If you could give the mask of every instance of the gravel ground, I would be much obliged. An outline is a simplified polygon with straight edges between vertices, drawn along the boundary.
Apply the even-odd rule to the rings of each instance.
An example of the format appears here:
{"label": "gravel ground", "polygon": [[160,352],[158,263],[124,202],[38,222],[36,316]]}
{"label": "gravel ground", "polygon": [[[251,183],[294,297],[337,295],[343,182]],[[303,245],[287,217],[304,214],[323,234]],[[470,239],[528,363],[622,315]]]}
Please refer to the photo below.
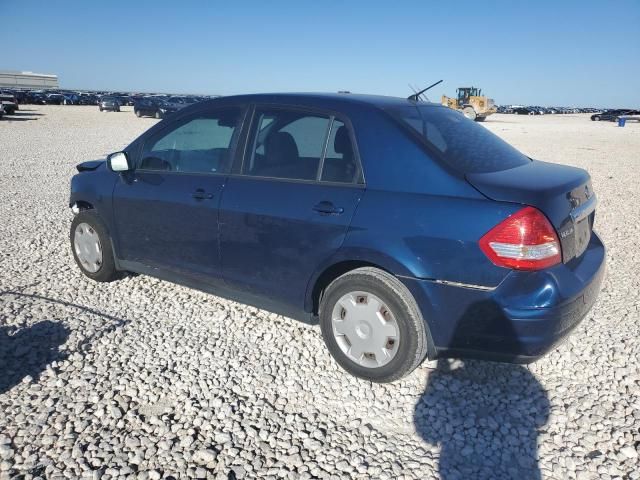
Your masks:
{"label": "gravel ground", "polygon": [[639,319],[640,293],[640,214],[640,124],[618,128],[607,122],[590,122],[585,115],[530,117],[495,115],[485,125],[532,157],[588,168],[600,201],[595,226],[608,246],[608,276],[596,306],[566,343],[530,367],[470,361],[427,362],[406,379],[391,385],[375,385],[352,378],[337,367],[325,349],[318,328],[144,276],[132,276],[107,285],[90,282],[76,269],[68,244],[68,185],[77,163],[120,149],[156,121],[136,118],[129,109],[120,113],[99,113],[95,107],[25,106],[18,116],[0,121],[0,478],[278,478],[473,479],[478,478],[639,479],[640,423]]}

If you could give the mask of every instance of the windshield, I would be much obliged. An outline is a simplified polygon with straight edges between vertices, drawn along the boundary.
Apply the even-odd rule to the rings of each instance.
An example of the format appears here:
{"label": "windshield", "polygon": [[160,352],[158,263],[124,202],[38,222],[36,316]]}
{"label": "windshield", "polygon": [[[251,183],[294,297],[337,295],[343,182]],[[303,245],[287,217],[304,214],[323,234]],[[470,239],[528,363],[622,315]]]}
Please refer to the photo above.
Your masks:
{"label": "windshield", "polygon": [[529,163],[530,159],[481,125],[465,117],[462,113],[448,108],[430,105],[418,105],[389,108],[389,113],[419,134],[429,149],[453,168],[463,173],[474,173],[489,172],[509,169]]}

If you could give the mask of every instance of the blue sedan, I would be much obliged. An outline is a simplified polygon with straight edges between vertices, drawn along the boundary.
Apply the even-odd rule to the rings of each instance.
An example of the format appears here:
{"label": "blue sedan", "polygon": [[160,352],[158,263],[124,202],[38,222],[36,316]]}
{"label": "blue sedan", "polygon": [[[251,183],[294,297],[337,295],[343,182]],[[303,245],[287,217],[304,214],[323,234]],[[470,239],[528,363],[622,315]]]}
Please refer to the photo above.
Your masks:
{"label": "blue sedan", "polygon": [[71,184],[70,206],[75,214],[70,233],[72,252],[81,271],[95,281],[112,281],[127,271],[150,275],[309,322],[319,322],[326,345],[338,364],[353,375],[376,382],[396,381],[416,368],[425,358],[468,357],[511,362],[532,362],[554,347],[578,324],[595,302],[604,274],[605,248],[593,229],[596,200],[587,171],[530,159],[476,123],[445,107],[409,99],[348,94],[262,94],[218,98],[189,106],[149,129],[121,152],[80,164]]}

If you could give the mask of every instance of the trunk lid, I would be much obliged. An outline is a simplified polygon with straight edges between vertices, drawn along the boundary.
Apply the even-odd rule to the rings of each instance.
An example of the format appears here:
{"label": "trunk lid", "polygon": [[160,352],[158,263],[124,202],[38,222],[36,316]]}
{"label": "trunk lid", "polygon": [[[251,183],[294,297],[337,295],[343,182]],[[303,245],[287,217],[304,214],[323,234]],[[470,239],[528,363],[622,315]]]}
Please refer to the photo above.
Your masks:
{"label": "trunk lid", "polygon": [[586,171],[578,168],[533,160],[527,164],[510,169],[483,173],[467,173],[464,178],[487,198],[498,201],[518,203],[535,207],[544,213],[556,229],[561,244],[563,262],[565,263],[579,256],[585,251],[590,240],[593,225],[596,202],[596,197],[592,189],[590,177]]}

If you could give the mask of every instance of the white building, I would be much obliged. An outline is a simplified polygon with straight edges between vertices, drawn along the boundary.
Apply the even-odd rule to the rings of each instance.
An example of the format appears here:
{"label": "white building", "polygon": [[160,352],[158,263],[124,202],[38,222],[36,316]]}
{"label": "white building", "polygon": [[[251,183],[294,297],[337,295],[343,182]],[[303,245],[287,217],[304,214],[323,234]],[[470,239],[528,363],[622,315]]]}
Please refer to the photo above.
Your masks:
{"label": "white building", "polygon": [[0,88],[14,88],[37,89],[55,89],[59,88],[58,79],[57,75],[43,74],[29,72],[7,71],[0,71]]}

